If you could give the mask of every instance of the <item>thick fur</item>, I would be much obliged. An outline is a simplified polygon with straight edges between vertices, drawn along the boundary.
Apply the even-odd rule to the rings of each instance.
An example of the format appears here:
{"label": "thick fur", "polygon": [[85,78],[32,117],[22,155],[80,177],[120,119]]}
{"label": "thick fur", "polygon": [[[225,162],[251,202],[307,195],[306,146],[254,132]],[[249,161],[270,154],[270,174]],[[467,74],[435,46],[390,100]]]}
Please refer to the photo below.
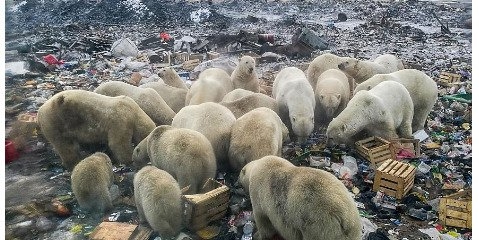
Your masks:
{"label": "thick fur", "polygon": [[198,193],[209,178],[215,178],[216,174],[216,160],[212,146],[208,139],[202,134],[196,131],[184,128],[175,128],[167,125],[163,125],[154,129],[135,149],[133,153],[133,160],[136,167],[140,168],[147,164],[148,160],[151,160],[152,165],[164,170],[170,174],[178,181],[180,188],[189,186],[189,190],[185,194],[194,194]]}
{"label": "thick fur", "polygon": [[231,102],[237,100],[246,96],[254,94],[254,92],[240,88],[238,88],[226,94],[222,100],[224,102]]}
{"label": "thick fur", "polygon": [[307,79],[303,71],[295,67],[287,67],[279,72],[274,81],[272,94],[277,102],[279,110],[279,116],[289,129],[290,136],[292,140],[296,140],[295,137],[301,143],[305,143],[311,133],[314,129],[314,120],[315,98],[314,91]]}
{"label": "thick fur", "polygon": [[238,99],[230,102],[224,101],[220,102],[220,104],[226,107],[233,113],[236,118],[238,118],[242,116],[246,113],[254,109],[261,107],[266,107],[278,113],[279,112],[278,105],[276,100],[264,94],[260,93],[254,93]]}
{"label": "thick fur", "polygon": [[387,73],[392,73],[396,71],[403,70],[404,68],[403,62],[394,55],[390,54],[383,54],[374,59],[374,63],[375,62],[385,67],[387,71]]}
{"label": "thick fur", "polygon": [[412,127],[411,127],[414,111],[413,103],[406,88],[402,84],[392,81],[385,81],[377,85],[369,91],[358,91],[349,102],[344,110],[335,118],[329,124],[326,133],[330,144],[339,144],[343,143],[353,145],[355,141],[359,140],[364,136],[358,136],[361,132],[365,133],[369,136],[378,136],[388,139],[400,137],[405,138],[412,138]]}
{"label": "thick fur", "polygon": [[414,105],[414,116],[412,122],[412,131],[414,132],[423,129],[426,121],[427,117],[436,103],[438,96],[438,88],[436,82],[424,73],[418,70],[412,69],[406,69],[388,74],[378,74],[357,86],[354,92],[358,92],[361,90],[369,90],[381,82],[386,81],[395,81],[400,83],[405,86],[409,93]]}
{"label": "thick fur", "polygon": [[173,87],[185,89],[187,90],[188,88],[184,81],[180,78],[178,74],[173,68],[169,67],[164,67],[166,68],[159,69],[157,73],[160,78],[163,79],[163,82]]}
{"label": "thick fur", "polygon": [[182,108],[185,106],[185,102],[187,91],[186,89],[173,87],[164,83],[156,82],[151,82],[138,86],[141,88],[151,88],[155,90],[164,100],[169,107],[176,113]]}
{"label": "thick fur", "polygon": [[172,127],[192,129],[201,133],[210,141],[215,153],[218,168],[226,167],[228,151],[230,143],[231,130],[236,119],[232,112],[227,108],[217,103],[209,102],[196,105],[186,106],[177,113],[173,120]]}
{"label": "thick fur", "polygon": [[226,94],[233,90],[233,84],[230,77],[227,72],[221,69],[217,68],[209,68],[200,73],[198,80],[193,83],[186,96],[186,100],[185,105],[195,105],[207,102],[220,102]]}
{"label": "thick fur", "polygon": [[[338,69],[339,71],[338,65],[343,62],[343,58],[330,53],[325,53],[315,58],[309,65],[307,71],[307,76],[308,80],[313,88],[315,90],[319,76],[327,70],[332,69]],[[355,81],[351,76],[347,75],[348,79],[349,87],[352,90],[355,86]]]}
{"label": "thick fur", "polygon": [[80,144],[107,144],[112,153],[112,160],[117,163],[130,164],[133,150],[132,142],[136,145],[150,133],[155,128],[155,124],[145,112],[139,107],[137,103],[127,96],[110,97],[82,90],[66,90],[55,95],[46,102],[38,111],[38,122],[42,132],[45,137],[52,145],[61,158],[64,165],[70,172],[74,167],[82,158],[80,151],[85,149],[80,148]]}
{"label": "thick fur", "polygon": [[306,167],[296,167],[285,159],[274,156],[267,156],[249,163],[240,172],[239,181],[250,195],[255,222],[258,230],[255,239],[272,239],[275,234],[281,235],[283,239],[294,240],[330,239],[357,240],[361,239],[362,226],[358,210],[354,201],[344,184],[333,175],[323,170]]}
{"label": "thick fur", "polygon": [[350,92],[348,80],[347,76],[341,71],[336,69],[329,69],[324,72],[320,76],[317,83],[315,92],[316,102],[315,119],[316,125],[326,125],[344,109],[350,99]]}
{"label": "thick fur", "polygon": [[93,92],[108,96],[113,97],[122,95],[127,96],[133,99],[148,116],[154,121],[156,125],[171,124],[172,118],[174,117],[175,113],[168,105],[165,101],[155,90],[147,88],[140,88],[123,82],[117,81],[112,81],[100,84]]}
{"label": "thick fur", "polygon": [[104,213],[104,212],[113,208],[112,201],[109,191],[109,189],[113,183],[114,179],[111,160],[105,153],[97,152],[81,161],[75,166],[71,174],[71,183],[73,192],[81,208],[87,211],[92,212]]}
{"label": "thick fur", "polygon": [[383,66],[375,62],[369,61],[360,60],[355,58],[344,57],[342,63],[338,64],[338,68],[347,74],[354,78],[356,83],[360,83],[363,82],[376,74],[380,74],[389,73],[387,69]]}
{"label": "thick fur", "polygon": [[231,75],[232,82],[235,89],[242,88],[253,92],[260,93],[260,88],[259,81],[257,75],[255,71],[255,59],[250,56],[244,56],[240,59],[239,63]]}
{"label": "thick fur", "polygon": [[281,156],[282,150],[282,144],[284,140],[288,139],[288,129],[281,120],[277,113],[270,109],[263,107],[252,110],[239,118],[238,118],[232,128],[230,144],[228,156],[230,165],[235,171],[240,171],[243,166],[252,161],[268,155],[272,155]]}
{"label": "thick fur", "polygon": [[182,218],[181,191],[179,185],[173,177],[165,171],[164,171],[153,166],[146,166],[136,173],[134,179],[134,196],[139,218],[141,223],[148,223],[152,229],[159,233],[162,238],[170,239],[178,235],[182,227]]}

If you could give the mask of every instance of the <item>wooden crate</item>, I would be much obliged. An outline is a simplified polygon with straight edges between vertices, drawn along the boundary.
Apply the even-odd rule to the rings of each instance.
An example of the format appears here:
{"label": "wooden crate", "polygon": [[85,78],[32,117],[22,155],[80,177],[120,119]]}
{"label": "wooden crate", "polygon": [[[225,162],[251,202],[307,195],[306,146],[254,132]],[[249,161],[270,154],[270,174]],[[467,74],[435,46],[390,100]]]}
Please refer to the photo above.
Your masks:
{"label": "wooden crate", "polygon": [[439,206],[439,219],[444,225],[463,228],[467,228],[472,229],[472,189],[467,190],[450,195],[441,198]]}
{"label": "wooden crate", "polygon": [[441,73],[437,82],[439,85],[446,86],[451,86],[455,83],[459,83],[462,77],[462,76],[458,74],[447,72],[441,72]]}
{"label": "wooden crate", "polygon": [[389,139],[390,142],[391,152],[393,155],[392,159],[397,159],[397,154],[402,150],[406,150],[414,154],[414,157],[419,157],[420,155],[420,150],[419,139],[398,138],[394,138],[396,139]]}
{"label": "wooden crate", "polygon": [[90,235],[88,239],[95,240],[148,240],[152,234],[153,230],[147,227],[140,226],[127,223],[117,222],[103,222],[96,227]]}
{"label": "wooden crate", "polygon": [[184,215],[185,225],[189,230],[196,231],[206,227],[210,222],[221,219],[226,213],[228,208],[230,191],[228,187],[210,178],[203,188],[207,192],[203,194],[183,195]]}
{"label": "wooden crate", "polygon": [[356,149],[359,154],[366,159],[371,162],[371,167],[376,168],[381,165],[381,163],[389,159],[394,158],[393,154],[391,153],[390,146],[390,142],[380,137],[375,136],[371,137],[356,142]]}
{"label": "wooden crate", "polygon": [[383,191],[384,193],[397,199],[402,199],[405,195],[413,186],[416,169],[414,166],[409,164],[400,162],[392,159],[389,159],[379,166],[375,173],[375,177],[373,187],[373,191]]}

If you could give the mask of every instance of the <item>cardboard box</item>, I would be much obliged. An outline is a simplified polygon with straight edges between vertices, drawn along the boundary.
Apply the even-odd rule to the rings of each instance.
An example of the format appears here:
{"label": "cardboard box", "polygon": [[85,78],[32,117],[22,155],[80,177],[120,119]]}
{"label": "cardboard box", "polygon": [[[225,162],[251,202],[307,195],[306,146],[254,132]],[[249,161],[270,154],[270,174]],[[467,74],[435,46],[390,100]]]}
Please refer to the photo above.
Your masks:
{"label": "cardboard box", "polygon": [[226,186],[213,179],[209,179],[203,188],[203,194],[185,195],[182,196],[182,200],[184,208],[184,217],[185,225],[189,230],[196,231],[206,227],[209,223],[222,218],[227,212],[229,204],[230,189]]}
{"label": "cardboard box", "polygon": [[405,163],[400,162],[392,159],[386,161],[376,169],[373,187],[373,191],[383,191],[384,193],[397,199],[402,199],[411,188],[413,187],[416,168],[412,165]]}

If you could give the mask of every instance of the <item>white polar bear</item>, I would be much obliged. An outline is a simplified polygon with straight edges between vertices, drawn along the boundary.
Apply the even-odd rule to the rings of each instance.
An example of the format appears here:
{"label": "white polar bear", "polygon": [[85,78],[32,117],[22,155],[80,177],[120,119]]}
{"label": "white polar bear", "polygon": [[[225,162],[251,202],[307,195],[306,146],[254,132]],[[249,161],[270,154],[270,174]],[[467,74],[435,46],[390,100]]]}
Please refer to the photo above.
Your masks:
{"label": "white polar bear", "polygon": [[343,143],[352,145],[355,141],[360,140],[364,136],[359,135],[365,133],[371,136],[379,136],[388,139],[400,137],[405,138],[412,138],[412,133],[413,103],[406,88],[402,84],[392,81],[384,81],[368,91],[358,91],[349,102],[346,107],[337,117],[332,120],[328,126],[326,134],[327,135],[329,144],[338,144]]}
{"label": "white polar bear", "polygon": [[240,171],[239,182],[250,195],[255,222],[258,230],[255,239],[272,239],[274,235],[279,234],[283,239],[294,240],[312,239],[351,240],[361,240],[362,226],[358,210],[354,201],[344,184],[333,175],[323,170],[306,167],[297,167],[285,159],[275,156],[267,156],[249,163]]}
{"label": "white polar bear", "polygon": [[178,112],[173,119],[172,126],[174,127],[191,129],[202,133],[210,142],[214,150],[217,162],[217,167],[220,169],[227,166],[227,156],[230,143],[231,130],[236,119],[232,112],[227,108],[217,103],[207,102],[197,105],[186,106]]}
{"label": "white polar bear", "polygon": [[217,68],[209,68],[200,73],[199,78],[193,83],[186,96],[185,105],[195,105],[207,102],[220,102],[226,94],[233,90],[233,84],[230,77],[227,72],[221,69]]}
{"label": "white polar bear", "polygon": [[272,155],[281,156],[283,143],[288,137],[288,130],[276,112],[268,108],[260,107],[249,112],[237,119],[232,128],[230,144],[228,153],[230,166],[236,171],[240,171],[243,166],[252,161],[268,155]]}
{"label": "white polar bear", "polygon": [[358,85],[354,91],[356,93],[362,90],[369,90],[381,82],[386,81],[395,81],[400,83],[405,86],[409,93],[414,105],[414,114],[412,122],[412,131],[415,132],[424,128],[427,117],[437,101],[438,95],[438,88],[436,82],[424,73],[421,71],[414,69],[405,69],[388,74],[378,74]]}
{"label": "white polar bear", "polygon": [[315,92],[316,98],[316,108],[315,113],[316,121],[316,125],[326,125],[344,109],[350,99],[350,92],[348,80],[347,76],[341,71],[336,69],[330,69],[322,73],[319,77],[317,83]]}
{"label": "white polar bear", "polygon": [[288,128],[289,130],[291,139],[293,140],[297,139],[301,144],[305,143],[311,133],[314,129],[314,110],[316,105],[314,91],[307,79],[303,71],[295,67],[287,67],[280,71],[276,77],[273,84],[273,90],[272,94],[277,102],[279,110],[279,115]]}

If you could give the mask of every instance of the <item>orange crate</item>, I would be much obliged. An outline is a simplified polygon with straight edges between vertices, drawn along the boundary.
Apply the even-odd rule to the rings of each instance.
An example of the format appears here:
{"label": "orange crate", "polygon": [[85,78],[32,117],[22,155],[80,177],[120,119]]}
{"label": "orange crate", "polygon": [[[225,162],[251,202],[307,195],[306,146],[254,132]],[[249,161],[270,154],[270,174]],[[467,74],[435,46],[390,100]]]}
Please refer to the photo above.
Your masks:
{"label": "orange crate", "polygon": [[[209,179],[203,188],[207,192],[203,194],[185,195],[182,196],[184,207],[184,212],[185,226],[192,231],[197,231],[207,226],[210,222],[221,219],[226,214],[229,204],[229,188],[215,180]],[[208,189],[213,189],[209,191]]]}
{"label": "orange crate", "polygon": [[381,163],[387,160],[396,157],[391,153],[390,146],[390,142],[380,137],[375,136],[371,137],[356,142],[356,150],[362,157],[371,162],[372,168],[376,168],[381,165]]}
{"label": "orange crate", "polygon": [[439,210],[439,219],[444,225],[463,228],[467,228],[472,229],[472,188],[464,191],[443,197],[440,199]]}
{"label": "orange crate", "polygon": [[384,193],[397,199],[402,199],[406,194],[413,186],[416,169],[414,166],[409,164],[400,162],[392,159],[389,159],[379,166],[375,173],[375,177],[373,187],[373,191],[383,191]]}

